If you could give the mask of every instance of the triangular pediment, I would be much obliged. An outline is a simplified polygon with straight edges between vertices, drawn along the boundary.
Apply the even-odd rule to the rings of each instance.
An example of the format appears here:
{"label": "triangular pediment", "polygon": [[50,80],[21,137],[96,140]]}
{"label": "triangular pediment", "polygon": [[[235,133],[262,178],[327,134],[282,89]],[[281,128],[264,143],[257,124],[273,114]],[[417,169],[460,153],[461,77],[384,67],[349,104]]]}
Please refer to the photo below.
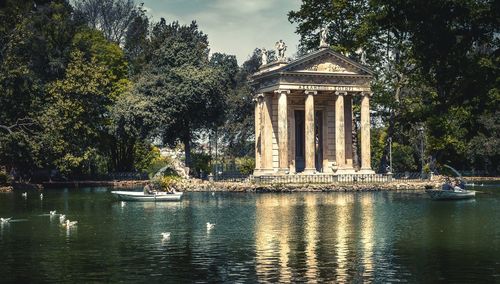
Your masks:
{"label": "triangular pediment", "polygon": [[371,71],[360,64],[340,54],[330,50],[322,50],[308,54],[296,60],[291,62],[279,71],[306,73],[325,73],[348,74],[371,75]]}

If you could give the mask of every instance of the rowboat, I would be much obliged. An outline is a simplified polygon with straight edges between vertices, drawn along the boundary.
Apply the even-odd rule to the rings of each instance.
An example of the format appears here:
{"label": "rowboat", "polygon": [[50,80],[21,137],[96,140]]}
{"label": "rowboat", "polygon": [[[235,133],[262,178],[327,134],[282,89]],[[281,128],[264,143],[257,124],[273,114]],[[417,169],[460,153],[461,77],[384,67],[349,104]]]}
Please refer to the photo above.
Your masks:
{"label": "rowboat", "polygon": [[467,199],[474,198],[476,193],[476,191],[470,190],[450,190],[432,189],[428,189],[430,190],[426,190],[426,191],[432,199],[437,200],[452,200]]}
{"label": "rowboat", "polygon": [[111,193],[116,197],[121,200],[126,201],[137,201],[150,202],[173,201],[180,201],[183,194],[183,192],[168,193],[164,192],[160,192],[153,194],[145,194],[142,192],[120,191],[112,191]]}

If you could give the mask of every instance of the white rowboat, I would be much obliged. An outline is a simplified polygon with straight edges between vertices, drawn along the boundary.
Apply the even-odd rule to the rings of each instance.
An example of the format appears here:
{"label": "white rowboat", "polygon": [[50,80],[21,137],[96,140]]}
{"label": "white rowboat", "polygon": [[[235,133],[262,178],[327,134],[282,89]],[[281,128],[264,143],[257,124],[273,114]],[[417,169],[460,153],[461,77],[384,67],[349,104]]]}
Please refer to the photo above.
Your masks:
{"label": "white rowboat", "polygon": [[437,200],[450,200],[465,199],[474,198],[476,193],[476,191],[470,190],[449,190],[429,189],[431,190],[426,190],[426,191],[432,199]]}
{"label": "white rowboat", "polygon": [[183,192],[168,193],[164,192],[159,192],[155,194],[144,194],[143,192],[121,191],[111,191],[111,193],[119,199],[125,201],[139,201],[150,202],[173,201],[180,201],[183,194]]}

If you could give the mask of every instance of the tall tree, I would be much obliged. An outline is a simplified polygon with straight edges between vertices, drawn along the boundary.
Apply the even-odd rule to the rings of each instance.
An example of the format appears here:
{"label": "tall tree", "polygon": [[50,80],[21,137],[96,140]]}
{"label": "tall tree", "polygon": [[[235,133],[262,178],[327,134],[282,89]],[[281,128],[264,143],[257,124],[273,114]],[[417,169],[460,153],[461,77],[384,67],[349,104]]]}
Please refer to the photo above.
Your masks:
{"label": "tall tree", "polygon": [[[304,1],[299,11],[290,12],[289,19],[300,24],[297,30],[301,37],[301,46],[307,50],[317,46],[318,31],[321,26],[330,26],[330,43],[334,49],[368,64],[375,72],[372,88],[376,94],[373,101],[379,117],[387,127],[386,144],[381,155],[372,155],[381,157],[380,169],[385,169],[388,151],[388,139],[409,145],[418,143],[415,138],[416,125],[424,123],[428,144],[426,153],[437,157],[438,161],[464,165],[468,141],[479,131],[486,133],[487,120],[481,114],[494,115],[494,105],[498,106],[498,90],[495,86],[499,68],[493,67],[498,60],[498,40],[494,37],[498,29],[498,17],[495,13],[494,1],[462,1],[458,0],[434,1],[401,1],[385,0],[363,1],[319,1]],[[423,154],[415,149],[416,158],[421,160]]]}
{"label": "tall tree", "polygon": [[161,137],[164,143],[172,145],[182,141],[185,148],[186,165],[190,166],[191,143],[196,132],[203,128],[208,128],[222,119],[225,100],[226,85],[221,79],[224,75],[221,69],[210,66],[209,61],[209,53],[207,36],[198,30],[197,24],[193,22],[189,25],[179,25],[176,21],[168,25],[163,18],[159,23],[154,25],[150,41],[150,52],[147,57],[148,65],[144,68],[136,87],[138,92],[152,102],[151,111],[157,118],[157,135]]}
{"label": "tall tree", "polygon": [[0,124],[9,127],[11,131],[0,130],[0,163],[24,172],[28,172],[35,168],[42,166],[40,160],[40,146],[37,141],[41,132],[39,118],[44,109],[47,102],[47,93],[45,87],[47,83],[62,77],[68,61],[71,41],[78,24],[73,21],[71,8],[67,1],[2,1],[0,5]]}
{"label": "tall tree", "polygon": [[254,134],[254,118],[253,120],[254,111],[253,92],[248,83],[249,76],[258,71],[261,61],[261,49],[255,49],[249,59],[243,63],[241,67],[235,75],[235,81],[234,88],[228,93],[227,102],[226,120],[223,129],[221,129],[223,140],[227,146],[227,154],[233,157],[252,156],[254,149],[252,137]]}
{"label": "tall tree", "polygon": [[138,18],[143,18],[146,11],[142,8],[143,4],[137,5],[135,4],[134,0],[79,0],[74,2],[75,11],[76,17],[82,19],[92,28],[102,31],[105,37],[109,40],[120,44],[125,43],[128,29],[136,22]]}

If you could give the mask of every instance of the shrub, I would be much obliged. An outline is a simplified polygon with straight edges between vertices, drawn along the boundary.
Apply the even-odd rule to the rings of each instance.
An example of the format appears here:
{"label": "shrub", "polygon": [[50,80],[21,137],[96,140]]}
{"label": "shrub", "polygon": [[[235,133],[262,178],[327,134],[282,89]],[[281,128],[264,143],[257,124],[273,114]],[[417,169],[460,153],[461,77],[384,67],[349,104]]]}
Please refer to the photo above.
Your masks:
{"label": "shrub", "polygon": [[191,154],[191,174],[194,176],[199,176],[202,170],[205,175],[211,171],[210,167],[211,157],[209,154],[208,154],[200,152],[196,152]]}
{"label": "shrub", "polygon": [[6,185],[10,183],[10,178],[9,176],[5,171],[1,170],[0,171],[0,185]]}
{"label": "shrub", "polygon": [[179,176],[173,175],[168,175],[153,180],[154,187],[163,191],[166,191],[170,189],[175,188],[178,183],[181,179]]}
{"label": "shrub", "polygon": [[168,169],[164,171],[163,175],[172,176],[177,174],[174,169],[173,162],[173,160],[169,157],[158,157],[151,163],[147,169],[148,176],[151,178],[161,169],[168,166],[170,167]]}
{"label": "shrub", "polygon": [[238,168],[241,173],[247,175],[252,174],[254,169],[255,169],[255,159],[252,157],[239,157],[241,158],[236,158],[236,164]]}

